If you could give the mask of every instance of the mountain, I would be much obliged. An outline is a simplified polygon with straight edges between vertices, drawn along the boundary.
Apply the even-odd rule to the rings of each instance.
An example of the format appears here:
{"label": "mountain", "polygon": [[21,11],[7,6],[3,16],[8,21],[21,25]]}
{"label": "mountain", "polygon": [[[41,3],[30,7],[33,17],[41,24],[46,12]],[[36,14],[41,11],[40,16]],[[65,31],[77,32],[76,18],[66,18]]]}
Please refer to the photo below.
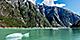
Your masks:
{"label": "mountain", "polygon": [[12,2],[16,4],[9,4],[11,3],[4,1],[6,0],[2,0],[1,2],[0,0],[0,26],[3,27],[36,27],[34,26],[39,27],[41,27],[48,26],[46,27],[51,26],[47,19],[46,20],[46,16],[45,18],[39,11],[36,10],[38,10],[36,6],[30,2],[28,1],[25,3],[19,1],[17,2]]}
{"label": "mountain", "polygon": [[42,5],[37,5],[39,4],[35,5],[31,2],[29,1],[23,2],[25,1],[15,1],[17,2],[14,1],[10,3],[10,2],[3,0],[1,1],[0,2],[0,26],[3,27],[26,27],[24,28],[31,27],[59,27],[63,26],[64,27],[69,27],[76,23],[76,20],[77,22],[80,18],[80,16],[79,16],[75,14],[69,10],[62,8],[54,6],[48,6],[44,4]]}
{"label": "mountain", "polygon": [[[62,25],[62,26],[67,26],[68,27],[74,24],[77,21],[80,20],[80,16],[79,15],[77,15],[70,11],[71,10],[65,9],[65,8],[55,7],[53,6],[52,8],[51,6],[46,6],[46,5],[39,5],[39,8],[41,10],[41,12],[44,12],[45,15],[45,14],[47,19],[49,20],[50,23],[52,24],[52,22],[53,20],[56,20],[58,24],[59,23],[60,25]],[[43,11],[42,11],[43,10]]]}

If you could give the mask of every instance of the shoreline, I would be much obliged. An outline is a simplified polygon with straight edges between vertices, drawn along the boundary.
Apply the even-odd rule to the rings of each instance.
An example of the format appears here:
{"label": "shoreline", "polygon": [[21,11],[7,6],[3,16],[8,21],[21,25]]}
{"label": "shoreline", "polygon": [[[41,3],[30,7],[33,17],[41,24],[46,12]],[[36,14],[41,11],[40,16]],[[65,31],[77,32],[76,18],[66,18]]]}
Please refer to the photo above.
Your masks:
{"label": "shoreline", "polygon": [[73,29],[69,27],[39,27],[27,28],[20,28],[14,27],[10,27],[6,28],[8,27],[2,28],[0,26],[0,29],[51,29],[55,30],[64,29]]}
{"label": "shoreline", "polygon": [[55,30],[66,29],[80,29],[80,27],[73,27],[75,28],[67,27],[30,27],[26,28],[22,27],[0,27],[0,29],[30,29],[28,30],[35,29],[51,29]]}

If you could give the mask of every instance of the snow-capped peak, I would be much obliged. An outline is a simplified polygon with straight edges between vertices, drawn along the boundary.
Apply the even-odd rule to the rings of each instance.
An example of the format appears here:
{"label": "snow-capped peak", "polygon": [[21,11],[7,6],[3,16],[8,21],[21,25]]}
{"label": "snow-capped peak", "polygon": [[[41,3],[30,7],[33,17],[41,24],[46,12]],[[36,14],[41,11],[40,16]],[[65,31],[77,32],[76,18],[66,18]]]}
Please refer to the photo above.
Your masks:
{"label": "snow-capped peak", "polygon": [[[60,7],[67,6],[64,4],[55,4],[54,2],[59,0],[43,0],[43,2],[39,4],[41,5],[46,4],[44,5],[51,6],[55,6]],[[36,0],[27,0],[33,3],[35,6],[36,4]],[[37,4],[38,4],[38,3],[37,2]]]}
{"label": "snow-capped peak", "polygon": [[27,0],[31,2],[35,5],[36,4],[36,0]]}
{"label": "snow-capped peak", "polygon": [[54,4],[53,0],[45,0],[41,3],[44,3],[45,5],[50,6],[54,5]]}
{"label": "snow-capped peak", "polygon": [[67,5],[64,4],[54,4],[55,1],[59,1],[57,0],[44,0],[41,4],[42,6],[43,3],[48,6],[53,6],[62,7]]}

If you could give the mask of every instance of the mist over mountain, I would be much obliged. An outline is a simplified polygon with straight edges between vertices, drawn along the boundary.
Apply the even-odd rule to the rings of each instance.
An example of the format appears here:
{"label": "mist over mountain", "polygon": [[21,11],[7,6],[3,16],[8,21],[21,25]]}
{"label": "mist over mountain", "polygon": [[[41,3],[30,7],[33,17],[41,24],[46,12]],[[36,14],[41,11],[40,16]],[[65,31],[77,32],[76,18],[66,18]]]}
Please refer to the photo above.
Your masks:
{"label": "mist over mountain", "polygon": [[63,27],[61,26],[66,27],[70,27],[70,26],[74,27],[71,25],[75,25],[78,26],[76,24],[78,23],[79,24],[78,20],[79,21],[80,20],[80,16],[76,14],[75,14],[69,10],[67,9],[62,8],[54,6],[48,6],[44,4],[42,5],[36,4],[36,5],[29,0],[24,1],[26,0],[23,0],[19,1],[21,0],[17,1],[19,0],[15,1],[10,2],[12,1],[7,1],[3,0],[1,1],[0,2],[0,26],[3,27],[26,27],[24,28],[31,27]]}

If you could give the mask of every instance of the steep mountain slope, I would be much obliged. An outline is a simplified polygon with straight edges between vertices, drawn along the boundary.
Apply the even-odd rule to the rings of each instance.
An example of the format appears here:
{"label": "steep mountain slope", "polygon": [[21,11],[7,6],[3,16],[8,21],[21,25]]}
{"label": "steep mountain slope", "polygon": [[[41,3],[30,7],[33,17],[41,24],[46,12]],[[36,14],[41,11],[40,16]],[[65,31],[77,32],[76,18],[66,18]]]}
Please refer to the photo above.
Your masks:
{"label": "steep mountain slope", "polygon": [[30,2],[28,1],[25,3],[19,2],[21,1],[16,2],[16,4],[14,4],[14,5],[7,2],[3,0],[2,0],[0,4],[0,16],[1,14],[0,19],[0,26],[3,27],[36,27],[34,26],[39,27],[41,27],[48,26],[46,27],[50,26],[51,26],[51,25],[45,17],[38,11],[36,10],[38,10],[37,7]]}
{"label": "steep mountain slope", "polygon": [[69,27],[75,23],[76,23],[76,20],[77,22],[80,18],[80,16],[77,15],[72,12],[69,11],[69,10],[57,7],[52,6],[54,7],[52,7],[44,5],[35,5],[29,1],[27,1],[24,3],[23,1],[19,1],[15,2],[15,1],[11,3],[4,1],[6,0],[1,0],[3,1],[0,1],[0,26],[3,27],[26,27],[24,28],[29,27],[59,27],[63,26],[64,27]]}

